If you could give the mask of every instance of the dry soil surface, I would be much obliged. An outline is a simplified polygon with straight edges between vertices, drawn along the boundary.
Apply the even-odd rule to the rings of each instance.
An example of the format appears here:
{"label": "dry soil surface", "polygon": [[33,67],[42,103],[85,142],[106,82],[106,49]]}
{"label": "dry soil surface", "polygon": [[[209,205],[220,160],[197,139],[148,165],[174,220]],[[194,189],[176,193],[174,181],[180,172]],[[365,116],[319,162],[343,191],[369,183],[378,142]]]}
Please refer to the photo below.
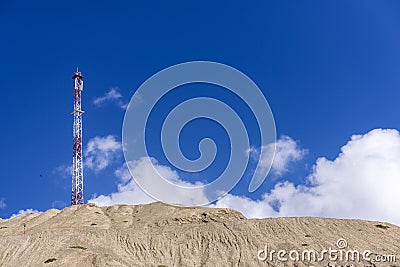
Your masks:
{"label": "dry soil surface", "polygon": [[[93,204],[71,206],[61,210],[52,209],[45,212],[18,216],[10,220],[0,220],[0,266],[158,266],[329,266],[400,266],[400,227],[388,223],[369,221],[304,217],[284,218],[248,219],[238,212],[230,209],[173,206],[161,203],[154,203],[146,205],[118,205],[106,207],[98,207]],[[340,238],[347,242],[347,246],[340,250],[337,243]],[[24,235],[24,222],[28,226]],[[387,260],[383,263],[375,260]],[[360,257],[358,262],[357,251]]]}

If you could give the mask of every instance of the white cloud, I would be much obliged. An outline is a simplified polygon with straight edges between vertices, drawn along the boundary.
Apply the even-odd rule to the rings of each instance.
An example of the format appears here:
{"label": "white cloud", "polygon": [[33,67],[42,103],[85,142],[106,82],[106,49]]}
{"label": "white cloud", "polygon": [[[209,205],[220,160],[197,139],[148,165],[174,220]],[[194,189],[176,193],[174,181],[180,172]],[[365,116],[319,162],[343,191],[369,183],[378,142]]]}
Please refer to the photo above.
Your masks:
{"label": "white cloud", "polygon": [[[271,191],[264,194],[260,200],[253,200],[247,197],[228,194],[211,206],[232,208],[240,211],[249,218],[258,218],[274,216],[311,216],[364,219],[386,221],[400,225],[400,199],[397,194],[400,187],[400,133],[396,130],[388,130],[376,129],[364,135],[354,135],[348,143],[342,147],[341,152],[335,160],[319,158],[313,168],[312,173],[308,176],[305,184],[296,185],[288,181],[277,183]],[[94,197],[91,201],[99,205],[151,203],[155,201],[141,190],[133,180],[125,165],[115,171],[115,175],[121,180],[116,193]],[[158,171],[175,183],[189,184],[181,179],[177,173],[168,167],[160,165],[154,159],[143,158],[131,163],[132,174],[144,178],[151,174],[149,170],[152,161]],[[305,152],[290,138],[281,138],[282,142],[277,146],[282,156],[279,164],[274,167],[276,171],[287,171],[288,163],[301,158]],[[176,195],[176,199],[205,197],[204,195],[198,196]]]}
{"label": "white cloud", "polygon": [[128,168],[125,163],[123,165],[116,169],[114,173],[117,178],[119,178],[122,183],[126,183],[132,179],[132,177],[130,173]]}
{"label": "white cloud", "polygon": [[87,202],[92,202],[97,204],[99,206],[107,206],[117,204],[132,204],[130,205],[139,204],[145,204],[155,202],[155,200],[149,196],[143,191],[140,188],[132,178],[128,168],[127,168],[126,164],[124,164],[115,171],[115,175],[119,178],[120,182],[118,185],[117,191],[109,195],[105,195],[95,196]]}
{"label": "white cloud", "polygon": [[229,195],[216,203],[216,207],[229,207],[239,210],[249,217],[286,216],[314,216],[348,218],[354,218],[387,221],[400,225],[400,200],[398,193],[400,186],[400,136],[398,130],[388,130],[376,129],[364,135],[354,135],[348,143],[342,147],[342,151],[336,159],[332,161],[325,158],[318,158],[312,173],[308,178],[307,184],[296,186],[288,181],[276,184],[274,189],[269,193],[264,194],[261,200],[256,201],[243,197]]}
{"label": "white cloud", "polygon": [[[145,182],[154,174],[153,165],[163,177],[177,185],[186,186],[193,186],[193,184],[185,181],[179,177],[178,173],[167,166],[160,165],[154,158],[143,157],[138,160],[130,162],[131,174],[125,164],[115,170],[114,174],[118,178],[120,182],[117,187],[117,192],[114,192],[109,195],[105,195],[95,196],[89,201],[101,206],[117,204],[142,204],[156,201],[145,193],[132,178],[132,174],[135,178]],[[306,151],[300,148],[294,140],[286,136],[284,136],[276,142],[277,163],[273,167],[273,171],[281,174],[287,171],[288,165],[292,162],[302,158]],[[166,196],[171,199],[171,202],[180,203],[190,201],[194,199],[203,199],[207,203],[207,198],[204,193],[195,196],[184,194],[185,193],[171,195],[170,192],[165,192]],[[90,147],[95,147],[95,144],[104,142],[97,137],[88,142],[93,141]],[[118,142],[118,146],[113,144],[113,153],[122,148]],[[229,198],[241,198],[230,195],[226,197],[225,201]],[[91,163],[96,161],[89,159],[90,166],[95,166]],[[250,153],[260,153],[256,150],[251,150]],[[97,164],[103,169],[106,164]],[[264,154],[260,162],[266,161]],[[102,159],[106,158],[102,156],[100,161],[109,162]],[[117,142],[113,138],[112,143]],[[251,200],[248,198],[249,204],[251,204]],[[253,214],[258,214],[255,210]],[[197,186],[202,183],[196,183]],[[243,205],[245,208],[247,205]],[[258,159],[258,154],[256,158]]]}
{"label": "white cloud", "polygon": [[93,100],[93,104],[97,106],[102,106],[104,103],[109,102],[113,102],[118,105],[121,109],[126,109],[127,107],[127,103],[123,102],[123,97],[119,91],[119,89],[114,87],[115,88],[112,88],[102,96],[98,97]]}
{"label": "white cloud", "polygon": [[96,172],[100,171],[108,167],[114,160],[120,156],[121,151],[121,143],[117,141],[115,137],[111,135],[107,135],[109,136],[101,137],[97,136],[89,140],[85,150],[84,149],[85,159],[85,166],[92,170]]}
{"label": "white cloud", "polygon": [[4,198],[1,198],[0,201],[0,209],[7,207],[6,203]]}
{"label": "white cloud", "polygon": [[10,216],[11,217],[7,220],[9,220],[17,216],[25,214],[29,214],[39,212],[39,211],[34,209],[28,208],[30,209],[23,210],[19,210],[18,213],[16,213]]}
{"label": "white cloud", "polygon": [[296,141],[291,138],[287,136],[282,136],[276,143],[276,149],[274,159],[271,170],[278,176],[282,175],[288,171],[288,167],[291,162],[299,161],[307,154],[307,150],[300,148]]}
{"label": "white cloud", "polygon": [[[277,176],[281,176],[288,172],[290,163],[301,160],[307,153],[307,150],[299,147],[298,143],[288,136],[283,136],[275,142],[275,155],[272,164],[271,169],[271,173]],[[253,160],[259,161],[260,168],[257,172],[264,173],[264,168],[269,168],[269,164],[272,156],[274,152],[274,145],[267,145],[261,149],[263,154],[260,157],[260,149],[252,148],[246,152],[248,152]]]}
{"label": "white cloud", "polygon": [[[118,186],[118,191],[107,196],[104,195],[96,196],[88,202],[93,202],[100,206],[107,205],[119,204],[123,203],[128,204],[141,204],[150,203],[156,201],[145,193],[136,183],[132,178],[126,165],[124,165],[115,171],[116,176],[120,178],[121,182]],[[153,166],[163,178],[172,182],[176,185],[187,187],[193,186],[193,184],[182,180],[177,173],[168,166],[161,165],[153,158],[143,157],[138,160],[129,162],[132,175],[145,183],[149,179],[151,175],[156,175],[154,172]],[[163,188],[159,188],[160,196],[164,199],[168,199],[170,203],[188,203],[207,200],[207,198],[204,194],[190,195],[184,192],[176,192],[173,194]],[[152,189],[158,186],[156,185],[152,185]],[[202,183],[196,183],[196,185],[200,185]]]}
{"label": "white cloud", "polygon": [[209,207],[229,208],[234,209],[241,212],[248,218],[262,218],[276,215],[271,205],[263,200],[253,200],[247,197],[243,196],[239,196],[228,194],[217,201],[215,205],[213,204]]}

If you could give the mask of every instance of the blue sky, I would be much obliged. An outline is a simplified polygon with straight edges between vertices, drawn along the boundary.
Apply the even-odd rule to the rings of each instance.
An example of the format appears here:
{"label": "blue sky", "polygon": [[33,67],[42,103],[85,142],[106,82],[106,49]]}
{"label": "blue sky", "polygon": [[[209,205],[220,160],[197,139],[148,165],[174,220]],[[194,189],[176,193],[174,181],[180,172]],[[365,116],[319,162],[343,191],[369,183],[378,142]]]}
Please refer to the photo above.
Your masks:
{"label": "blue sky", "polygon": [[[65,170],[71,163],[73,88],[72,73],[78,65],[85,78],[83,97],[84,121],[83,133],[85,145],[106,142],[111,146],[102,149],[98,147],[87,158],[92,157],[93,164],[84,168],[86,201],[101,195],[108,196],[128,183],[114,172],[123,165],[124,159],[120,147],[124,107],[141,84],[152,75],[165,68],[179,63],[196,60],[214,61],[229,65],[243,72],[255,81],[266,97],[274,114],[278,136],[282,142],[284,168],[279,174],[271,175],[257,191],[251,194],[247,192],[248,182],[246,178],[228,196],[234,203],[227,200],[219,204],[240,209],[251,216],[257,216],[236,203],[272,206],[272,210],[259,215],[307,215],[291,207],[279,213],[285,198],[272,193],[273,188],[289,191],[291,182],[297,193],[309,190],[295,186],[307,185],[311,174],[321,184],[330,176],[325,174],[320,158],[334,162],[345,145],[349,152],[356,150],[360,153],[342,153],[349,163],[357,154],[357,159],[375,155],[399,155],[398,145],[400,85],[400,3],[396,1],[256,1],[249,3],[234,1],[227,2],[204,1],[200,2],[176,1],[141,2],[131,1],[81,1],[78,5],[67,1],[1,1],[0,6],[0,69],[2,101],[2,142],[0,201],[0,217],[6,218],[20,210],[31,209],[42,211],[52,207],[60,208],[70,203],[71,179]],[[227,148],[225,132],[213,122],[199,121],[183,132],[182,149],[190,157],[196,157],[198,140],[205,136],[213,136],[224,152]],[[354,211],[370,207],[355,206],[347,212],[320,212],[332,208],[323,206],[308,215],[370,218],[400,223],[400,218],[389,215],[378,216]],[[374,174],[367,184],[384,181],[390,188],[399,185],[400,173],[396,167],[397,156],[393,156],[383,163],[371,162],[373,168],[387,170],[388,161],[393,160],[394,171]],[[172,93],[159,110],[194,94],[212,94],[218,90],[210,86],[190,85],[186,93]],[[387,198],[376,210],[385,210],[390,214],[400,210],[395,199]],[[363,181],[363,176],[333,164],[338,177],[355,177]],[[169,166],[155,140],[153,154],[161,166]],[[241,102],[227,96],[226,100],[234,107],[243,110]],[[351,135],[362,135],[358,141],[348,144]],[[375,129],[395,129],[390,132],[381,131],[369,132]],[[98,166],[101,159],[106,160],[104,169]],[[158,130],[160,119],[156,119],[153,127]],[[213,170],[217,172],[223,167],[217,164]],[[242,116],[251,118],[244,109]],[[222,153],[220,164],[225,161]]]}

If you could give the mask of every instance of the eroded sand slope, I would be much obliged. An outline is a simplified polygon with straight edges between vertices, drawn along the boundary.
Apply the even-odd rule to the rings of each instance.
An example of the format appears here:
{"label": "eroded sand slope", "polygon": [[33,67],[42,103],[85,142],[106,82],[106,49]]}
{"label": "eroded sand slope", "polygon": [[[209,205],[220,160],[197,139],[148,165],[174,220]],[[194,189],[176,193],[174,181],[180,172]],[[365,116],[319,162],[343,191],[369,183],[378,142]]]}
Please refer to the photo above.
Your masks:
{"label": "eroded sand slope", "polygon": [[[98,207],[93,204],[73,206],[60,211],[53,209],[45,212],[19,216],[7,221],[0,221],[0,266],[296,266],[327,266],[329,262],[336,264],[359,266],[400,266],[400,227],[386,223],[356,220],[345,220],[304,217],[300,218],[285,218],[247,219],[239,212],[229,209],[215,209],[195,207],[180,207],[157,203],[133,206],[119,205],[107,207]],[[396,255],[396,263],[377,263],[365,261],[329,261],[327,254],[324,261],[298,262],[289,259],[286,263],[278,260],[275,254],[273,260],[260,261],[257,256],[258,251],[262,249],[268,244],[269,250],[297,250],[300,254],[305,250],[313,250],[320,252],[325,249],[337,249],[336,241],[343,237],[349,245],[344,250],[372,251],[370,258],[374,258],[376,254]],[[27,223],[27,234],[23,234],[23,223]]]}

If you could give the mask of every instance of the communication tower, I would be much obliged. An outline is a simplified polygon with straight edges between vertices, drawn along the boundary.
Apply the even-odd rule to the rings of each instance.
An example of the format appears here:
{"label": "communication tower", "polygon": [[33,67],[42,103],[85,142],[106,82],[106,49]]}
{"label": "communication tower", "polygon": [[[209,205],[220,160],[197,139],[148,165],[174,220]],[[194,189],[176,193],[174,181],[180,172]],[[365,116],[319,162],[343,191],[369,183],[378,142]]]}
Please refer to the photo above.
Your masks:
{"label": "communication tower", "polygon": [[83,77],[77,68],[72,78],[74,81],[74,109],[72,113],[74,118],[73,129],[73,146],[72,157],[73,155],[72,164],[72,190],[71,205],[84,204],[83,178],[83,167],[82,144],[82,114],[84,113],[81,109],[81,93],[83,89]]}

